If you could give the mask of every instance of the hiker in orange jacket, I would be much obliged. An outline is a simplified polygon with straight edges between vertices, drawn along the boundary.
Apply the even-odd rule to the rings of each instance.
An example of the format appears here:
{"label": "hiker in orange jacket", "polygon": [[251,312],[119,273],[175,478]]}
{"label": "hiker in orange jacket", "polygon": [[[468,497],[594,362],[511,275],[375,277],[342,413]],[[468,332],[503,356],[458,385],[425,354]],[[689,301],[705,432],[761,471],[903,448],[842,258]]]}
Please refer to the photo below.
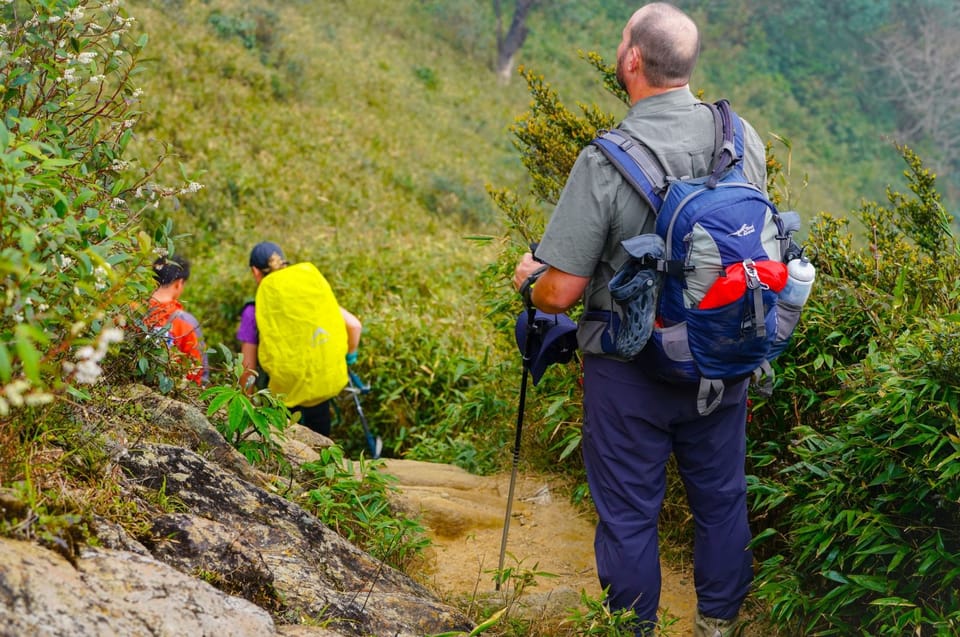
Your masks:
{"label": "hiker in orange jacket", "polygon": [[190,273],[189,261],[185,258],[178,256],[158,258],[153,264],[153,270],[158,286],[149,301],[149,306],[144,322],[147,327],[163,330],[166,342],[169,347],[192,359],[192,365],[187,375],[188,379],[200,385],[205,384],[209,378],[209,367],[201,328],[196,318],[185,310],[179,300]]}

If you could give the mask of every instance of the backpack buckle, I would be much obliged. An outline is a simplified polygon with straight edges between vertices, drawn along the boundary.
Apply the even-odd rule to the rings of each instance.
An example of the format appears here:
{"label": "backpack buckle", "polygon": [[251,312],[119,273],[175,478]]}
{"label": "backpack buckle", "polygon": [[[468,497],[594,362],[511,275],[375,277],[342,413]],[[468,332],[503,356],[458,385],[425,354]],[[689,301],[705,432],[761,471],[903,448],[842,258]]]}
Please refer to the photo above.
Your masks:
{"label": "backpack buckle", "polygon": [[742,263],[744,269],[747,287],[747,288],[752,290],[760,287],[763,285],[761,281],[754,261],[750,259],[746,259]]}
{"label": "backpack buckle", "polygon": [[742,263],[744,269],[747,287],[751,295],[753,302],[753,314],[754,328],[758,337],[765,337],[766,333],[765,318],[762,296],[762,290],[767,287],[761,280],[758,273],[755,262],[751,259],[745,259]]}

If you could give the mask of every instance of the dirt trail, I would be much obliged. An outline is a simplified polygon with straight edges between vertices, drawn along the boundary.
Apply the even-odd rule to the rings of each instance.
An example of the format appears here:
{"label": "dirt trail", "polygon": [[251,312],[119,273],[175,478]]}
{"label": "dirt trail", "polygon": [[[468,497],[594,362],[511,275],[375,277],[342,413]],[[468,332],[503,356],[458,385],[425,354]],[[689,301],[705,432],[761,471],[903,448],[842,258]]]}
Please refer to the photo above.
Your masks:
{"label": "dirt trail", "polygon": [[[487,598],[506,594],[507,586],[499,593],[495,592],[492,573],[498,566],[510,475],[477,477],[453,466],[405,460],[388,460],[386,471],[398,477],[403,505],[410,511],[420,512],[434,542],[427,555],[429,571],[425,582],[447,600]],[[528,588],[521,599],[530,605],[528,612],[545,619],[559,620],[569,615],[566,609],[578,605],[581,590],[596,600],[601,593],[596,574],[593,552],[594,522],[568,502],[565,496],[555,494],[548,478],[520,475],[517,480],[504,567],[519,571],[538,571],[550,573],[557,577],[536,577],[536,587]],[[667,634],[679,637],[691,634],[695,600],[691,573],[681,571],[664,564],[661,603],[664,614],[678,618]]]}

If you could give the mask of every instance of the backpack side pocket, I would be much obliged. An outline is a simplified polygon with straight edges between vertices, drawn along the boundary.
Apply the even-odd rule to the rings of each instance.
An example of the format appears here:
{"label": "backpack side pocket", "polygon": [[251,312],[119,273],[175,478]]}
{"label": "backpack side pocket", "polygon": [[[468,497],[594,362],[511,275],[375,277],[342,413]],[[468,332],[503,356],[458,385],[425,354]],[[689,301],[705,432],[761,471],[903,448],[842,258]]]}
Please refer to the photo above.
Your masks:
{"label": "backpack side pocket", "polygon": [[654,233],[636,236],[621,243],[630,257],[613,276],[608,285],[611,297],[622,308],[623,320],[617,333],[616,344],[616,353],[624,358],[633,359],[644,349],[652,334],[657,314],[659,296],[663,285],[664,273],[656,267],[664,256],[665,250],[663,239]]}

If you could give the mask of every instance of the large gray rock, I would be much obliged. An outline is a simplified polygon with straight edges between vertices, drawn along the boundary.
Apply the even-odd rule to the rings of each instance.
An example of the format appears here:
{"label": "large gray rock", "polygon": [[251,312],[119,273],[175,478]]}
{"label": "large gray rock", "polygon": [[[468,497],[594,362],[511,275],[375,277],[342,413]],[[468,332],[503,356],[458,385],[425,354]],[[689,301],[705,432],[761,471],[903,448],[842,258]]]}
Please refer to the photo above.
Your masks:
{"label": "large gray rock", "polygon": [[292,624],[304,616],[327,623],[348,635],[422,635],[453,630],[470,630],[471,622],[457,610],[439,603],[431,592],[403,574],[363,553],[295,504],[244,481],[186,449],[165,445],[144,445],[123,455],[119,460],[131,483],[148,490],[163,491],[166,498],[184,510],[155,517],[150,541],[144,542],[155,557],[185,572],[201,573],[221,588],[252,600]]}
{"label": "large gray rock", "polygon": [[107,635],[142,636],[256,637],[276,635],[274,623],[268,612],[244,599],[226,594],[198,579],[190,577],[148,556],[106,549],[90,549],[83,552],[75,567],[57,553],[29,542],[0,538],[0,634],[4,637],[98,637]]}
{"label": "large gray rock", "polygon": [[[116,480],[136,519],[112,520],[95,515],[90,522],[100,548],[87,548],[78,556],[61,547],[75,564],[56,552],[33,543],[0,539],[0,637],[213,636],[281,635],[293,637],[420,636],[453,631],[470,631],[474,624],[458,610],[440,602],[435,595],[409,577],[361,551],[322,524],[314,515],[274,492],[282,488],[293,498],[303,490],[291,480],[278,487],[276,477],[259,472],[228,444],[199,408],[159,395],[140,385],[115,392],[112,401],[97,412],[103,420],[87,421],[88,412],[77,412],[92,440],[101,441],[109,459],[103,479]],[[315,452],[330,442],[298,432],[299,443],[284,451],[292,462],[316,459]],[[0,499],[0,516],[23,517],[10,507],[24,507],[16,498]]]}

